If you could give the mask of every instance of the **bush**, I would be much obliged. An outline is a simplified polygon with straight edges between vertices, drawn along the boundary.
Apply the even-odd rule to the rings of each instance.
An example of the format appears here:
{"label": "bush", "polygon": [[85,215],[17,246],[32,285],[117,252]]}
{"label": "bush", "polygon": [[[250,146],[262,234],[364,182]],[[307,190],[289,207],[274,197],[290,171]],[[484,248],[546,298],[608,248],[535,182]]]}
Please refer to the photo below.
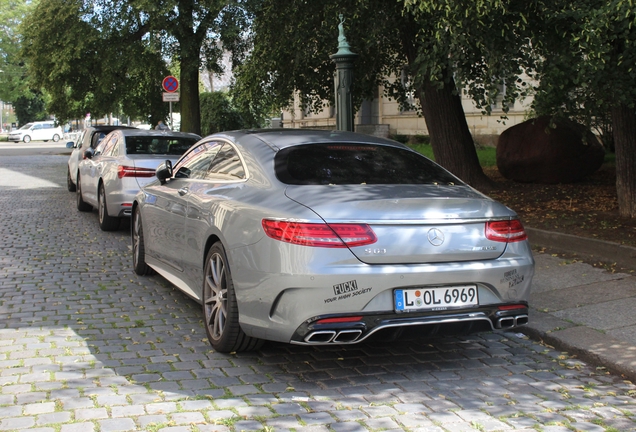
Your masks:
{"label": "bush", "polygon": [[426,135],[412,135],[410,139],[410,143],[415,144],[423,144],[430,145],[430,136]]}
{"label": "bush", "polygon": [[203,136],[209,135],[217,132],[233,130],[244,128],[241,116],[237,110],[232,107],[229,97],[224,92],[205,92],[200,95],[201,121],[201,131]]}
{"label": "bush", "polygon": [[401,143],[406,144],[409,142],[409,136],[407,135],[400,135],[396,134],[390,136],[390,139],[392,139]]}

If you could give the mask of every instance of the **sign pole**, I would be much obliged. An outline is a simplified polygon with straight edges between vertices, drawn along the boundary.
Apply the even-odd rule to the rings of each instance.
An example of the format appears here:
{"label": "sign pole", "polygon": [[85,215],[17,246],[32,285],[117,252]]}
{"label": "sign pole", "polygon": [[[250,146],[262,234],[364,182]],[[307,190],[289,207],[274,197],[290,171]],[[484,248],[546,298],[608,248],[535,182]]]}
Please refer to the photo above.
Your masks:
{"label": "sign pole", "polygon": [[172,101],[169,102],[170,118],[170,130],[173,130],[173,123],[172,106]]}

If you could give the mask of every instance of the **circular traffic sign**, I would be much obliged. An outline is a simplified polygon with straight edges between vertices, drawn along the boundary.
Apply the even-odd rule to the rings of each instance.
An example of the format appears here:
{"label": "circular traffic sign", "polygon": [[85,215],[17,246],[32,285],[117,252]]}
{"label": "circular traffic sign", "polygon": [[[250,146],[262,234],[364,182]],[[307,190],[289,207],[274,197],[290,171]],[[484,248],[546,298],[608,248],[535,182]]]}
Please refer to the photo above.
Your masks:
{"label": "circular traffic sign", "polygon": [[163,88],[166,92],[174,92],[178,90],[179,84],[178,79],[173,76],[168,76],[163,79],[163,80],[162,84]]}

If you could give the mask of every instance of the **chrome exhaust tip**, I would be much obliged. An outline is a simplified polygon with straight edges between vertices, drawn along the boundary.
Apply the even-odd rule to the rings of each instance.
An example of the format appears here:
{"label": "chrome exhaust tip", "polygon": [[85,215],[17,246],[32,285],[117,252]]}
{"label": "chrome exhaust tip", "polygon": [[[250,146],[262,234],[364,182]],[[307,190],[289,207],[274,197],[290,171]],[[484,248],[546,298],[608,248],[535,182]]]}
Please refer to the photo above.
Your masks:
{"label": "chrome exhaust tip", "polygon": [[511,328],[515,326],[515,317],[509,316],[511,317],[507,317],[499,318],[496,324],[496,328],[501,329]]}
{"label": "chrome exhaust tip", "polygon": [[319,331],[313,332],[306,336],[304,340],[306,343],[315,344],[324,344],[328,343],[332,341],[336,335],[336,331],[330,330],[328,331]]}
{"label": "chrome exhaust tip", "polygon": [[345,330],[341,331],[335,336],[331,342],[338,343],[348,343],[353,342],[359,338],[362,334],[362,330],[357,329],[355,330]]}
{"label": "chrome exhaust tip", "polygon": [[523,314],[525,315],[510,316],[499,318],[496,323],[496,329],[504,329],[511,328],[528,324],[529,320],[527,315]]}

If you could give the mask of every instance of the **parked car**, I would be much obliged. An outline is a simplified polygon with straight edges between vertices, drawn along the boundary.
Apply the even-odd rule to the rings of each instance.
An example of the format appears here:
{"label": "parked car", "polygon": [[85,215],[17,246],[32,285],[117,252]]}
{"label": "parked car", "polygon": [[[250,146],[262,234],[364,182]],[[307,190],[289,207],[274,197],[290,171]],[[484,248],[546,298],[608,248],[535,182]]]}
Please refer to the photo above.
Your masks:
{"label": "parked car", "polygon": [[106,135],[114,130],[127,128],[134,129],[134,128],[126,126],[99,125],[86,128],[80,132],[76,140],[67,142],[65,147],[73,149],[67,163],[67,190],[71,192],[76,192],[76,182],[78,171],[79,162],[83,159],[85,151],[89,148],[95,149],[101,141]]}
{"label": "parked car", "polygon": [[201,304],[208,338],[215,351],[228,352],[255,349],[265,340],[304,345],[357,343],[375,334],[385,338],[413,325],[423,332],[452,331],[461,334],[512,328],[528,323],[528,299],[535,266],[526,233],[515,212],[468,186],[440,166],[406,146],[390,140],[348,132],[272,129],[256,131],[236,131],[210,135],[188,151],[173,165],[170,160],[158,167],[155,181],[145,186],[132,203],[131,233],[134,271],[140,275],[157,272]]}
{"label": "parked car", "polygon": [[133,200],[137,192],[154,177],[155,170],[160,163],[168,158],[175,160],[200,139],[198,135],[187,133],[139,130],[135,128],[116,129],[104,137],[94,150],[91,146],[84,151],[85,158],[79,163],[76,187],[78,211],[91,211],[93,207],[98,208],[99,227],[106,232],[118,229],[121,218],[130,216]]}
{"label": "parked car", "polygon": [[54,121],[39,121],[37,122],[27,123],[19,129],[9,133],[8,137],[8,141],[13,141],[17,142],[21,141],[28,143],[33,140],[40,141],[46,141],[52,140],[57,143],[63,135],[63,131],[60,126],[56,126]]}

